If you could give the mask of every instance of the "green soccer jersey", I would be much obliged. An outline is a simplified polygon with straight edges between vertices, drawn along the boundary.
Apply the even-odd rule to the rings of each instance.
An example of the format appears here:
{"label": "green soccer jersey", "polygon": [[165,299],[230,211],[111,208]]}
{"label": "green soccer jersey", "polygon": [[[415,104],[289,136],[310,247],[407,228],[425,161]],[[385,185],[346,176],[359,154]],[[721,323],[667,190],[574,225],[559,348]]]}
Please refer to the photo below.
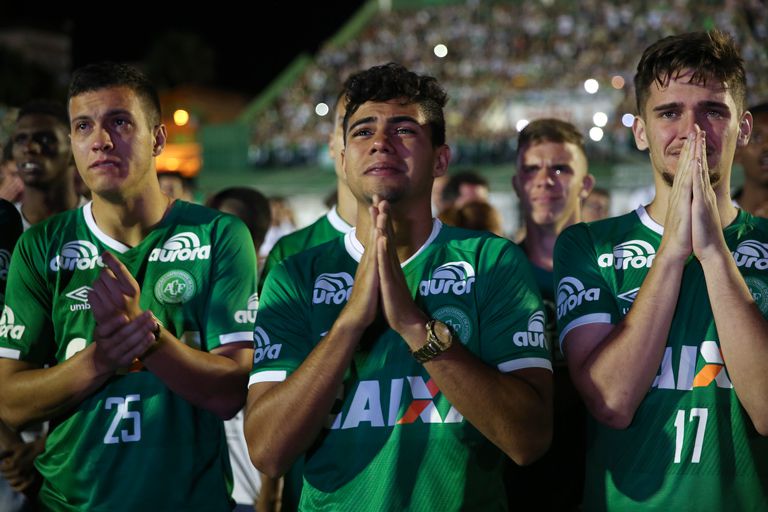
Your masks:
{"label": "green soccer jersey", "polygon": [[[117,256],[141,285],[140,307],[151,310],[169,331],[186,344],[207,352],[226,344],[252,340],[256,298],[256,259],[249,233],[243,223],[232,216],[178,200],[166,216],[137,247],[129,247],[103,233],[93,219],[91,204],[56,216],[32,228],[22,236],[13,255],[0,336],[0,355],[41,365],[62,363],[92,342],[95,324],[87,296],[103,265],[99,255],[108,250]],[[70,412],[52,420],[45,451],[35,462],[45,480],[39,497],[45,509],[75,511],[198,510],[230,510],[231,475],[222,421],[213,413],[191,405],[138,362],[112,378]]]}
{"label": "green soccer jersey", "polygon": [[[392,329],[369,330],[346,373],[338,401],[328,416],[327,428],[307,452],[300,510],[425,510],[501,510],[507,508],[501,475],[505,455],[481,434],[444,398],[424,367],[413,358],[404,340]],[[544,336],[544,311],[525,256],[513,243],[487,233],[443,226],[436,220],[429,240],[401,267],[418,306],[430,316],[450,325],[466,348],[492,367],[506,373],[525,368],[552,368]],[[295,371],[329,329],[348,300],[363,248],[353,232],[290,258],[276,267],[266,283],[255,328],[256,352],[250,382],[282,381]]]}
{"label": "green soccer jersey", "polygon": [[310,225],[280,238],[270,251],[264,265],[259,282],[259,291],[261,291],[269,273],[278,263],[288,257],[326,242],[349,232],[353,228],[338,215],[337,208],[333,207],[329,212]]}
{"label": "green soccer jersey", "polygon": [[[702,267],[692,256],[684,268],[678,301],[658,374],[628,428],[616,431],[591,419],[589,428],[584,510],[695,510],[699,512],[733,510],[768,510],[768,439],[760,437],[738,399],[722,357],[708,293]],[[578,326],[596,323],[616,324],[627,314],[652,264],[664,230],[641,207],[636,211],[617,218],[572,226],[559,237],[555,251],[555,271],[557,282],[557,312],[561,343],[568,332]],[[768,312],[768,222],[740,210],[735,221],[724,230],[725,240],[763,316]]]}

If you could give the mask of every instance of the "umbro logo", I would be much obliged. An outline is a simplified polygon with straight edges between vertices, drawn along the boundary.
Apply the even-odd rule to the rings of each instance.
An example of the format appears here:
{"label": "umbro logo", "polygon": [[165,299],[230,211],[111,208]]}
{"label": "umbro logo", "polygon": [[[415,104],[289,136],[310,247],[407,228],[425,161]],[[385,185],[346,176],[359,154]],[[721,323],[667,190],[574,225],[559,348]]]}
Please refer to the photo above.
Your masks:
{"label": "umbro logo", "polygon": [[74,304],[70,304],[70,311],[76,311],[89,310],[91,307],[88,301],[88,297],[90,292],[92,288],[88,286],[82,286],[66,294],[65,296],[70,299],[77,302]]}

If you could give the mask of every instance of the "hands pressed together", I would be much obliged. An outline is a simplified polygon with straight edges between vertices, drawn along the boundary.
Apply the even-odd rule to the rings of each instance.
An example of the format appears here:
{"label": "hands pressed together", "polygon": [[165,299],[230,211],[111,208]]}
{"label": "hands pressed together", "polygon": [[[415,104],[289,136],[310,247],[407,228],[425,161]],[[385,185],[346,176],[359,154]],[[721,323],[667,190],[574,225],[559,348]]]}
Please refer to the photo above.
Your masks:
{"label": "hands pressed together", "polygon": [[139,305],[140,289],[137,282],[123,264],[109,252],[102,254],[102,260],[106,266],[93,284],[93,289],[89,295],[89,301],[96,324],[94,339],[99,360],[107,370],[111,371],[130,366],[134,360],[142,356],[156,342],[152,331],[155,327],[155,320],[150,311],[142,311]]}
{"label": "hands pressed together", "polygon": [[693,253],[701,262],[725,246],[720,215],[718,211],[716,195],[710,181],[706,150],[706,133],[695,124],[695,131],[688,136],[681,150],[664,225],[665,235],[662,241],[665,252],[672,253],[677,258],[684,261]]}
{"label": "hands pressed together", "polygon": [[388,325],[405,339],[423,342],[425,325],[428,318],[417,306],[407,285],[396,250],[390,203],[375,196],[369,210],[371,221],[371,229],[367,234],[359,233],[361,239],[367,235],[364,252],[357,270],[350,298],[343,314],[348,315],[354,325],[363,330],[375,321],[380,311]]}

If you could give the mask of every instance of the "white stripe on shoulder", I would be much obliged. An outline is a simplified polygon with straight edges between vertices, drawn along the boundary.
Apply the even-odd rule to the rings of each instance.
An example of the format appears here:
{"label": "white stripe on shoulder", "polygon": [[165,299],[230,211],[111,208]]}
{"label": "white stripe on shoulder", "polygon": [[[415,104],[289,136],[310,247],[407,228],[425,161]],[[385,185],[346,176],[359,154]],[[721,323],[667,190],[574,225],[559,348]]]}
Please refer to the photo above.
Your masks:
{"label": "white stripe on shoulder", "polygon": [[354,228],[341,218],[337,211],[336,205],[326,215],[328,221],[334,229],[338,231],[343,234],[350,232]]}
{"label": "white stripe on shoulder", "polygon": [[420,248],[409,258],[400,265],[402,269],[412,261],[432,243],[437,237],[441,230],[443,225],[441,221],[437,218],[433,218],[433,225],[432,230],[428,238]]}
{"label": "white stripe on shoulder", "polygon": [[104,233],[98,226],[93,215],[92,208],[93,202],[90,201],[83,206],[83,215],[87,226],[94,236],[107,246],[112,249],[120,253],[124,253],[131,249],[130,247]]}
{"label": "white stripe on shoulder", "polygon": [[254,384],[264,382],[282,382],[286,380],[287,376],[287,371],[262,371],[254,374],[250,376],[248,386],[249,387]]}
{"label": "white stripe on shoulder", "polygon": [[646,209],[644,205],[640,205],[635,211],[643,225],[662,236],[664,231],[664,227],[651,218]]}
{"label": "white stripe on shoulder", "polygon": [[522,369],[531,368],[538,368],[547,369],[551,371],[553,370],[551,361],[545,358],[538,358],[533,357],[529,358],[524,358],[507,361],[496,366],[503,374]]}
{"label": "white stripe on shoulder", "polygon": [[219,340],[221,344],[225,344],[245,341],[249,342],[253,342],[253,331],[241,331],[231,333],[223,334],[219,336]]}
{"label": "white stripe on shoulder", "polygon": [[564,327],[559,337],[559,345],[562,352],[563,346],[563,340],[570,330],[583,325],[599,323],[611,323],[611,315],[608,313],[593,313],[576,318]]}
{"label": "white stripe on shoulder", "polygon": [[0,347],[0,358],[3,358],[19,360],[20,358],[20,352],[19,350]]}

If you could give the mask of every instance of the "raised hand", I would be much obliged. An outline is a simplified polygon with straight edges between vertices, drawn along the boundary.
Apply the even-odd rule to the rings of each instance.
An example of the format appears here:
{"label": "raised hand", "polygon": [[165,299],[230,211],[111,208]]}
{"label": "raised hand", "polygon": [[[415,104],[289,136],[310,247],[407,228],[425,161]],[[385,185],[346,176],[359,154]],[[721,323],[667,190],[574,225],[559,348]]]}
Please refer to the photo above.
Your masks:
{"label": "raised hand", "polygon": [[710,181],[706,150],[706,133],[696,126],[697,132],[695,153],[696,157],[696,163],[692,186],[692,248],[695,255],[700,261],[725,247],[723,232],[715,193]]}
{"label": "raised hand", "polygon": [[416,339],[423,341],[427,317],[418,307],[415,303],[406,282],[394,243],[394,234],[389,203],[381,200],[378,204],[378,215],[376,221],[376,229],[379,234],[376,247],[381,294],[382,311],[389,326],[397,332],[405,339]]}
{"label": "raised hand", "polygon": [[374,322],[378,313],[379,305],[379,278],[378,265],[375,248],[379,234],[376,228],[376,220],[379,213],[374,197],[374,205],[368,208],[371,220],[371,228],[367,234],[360,233],[360,235],[367,235],[365,249],[357,269],[350,297],[340,316],[346,321],[348,326],[362,331]]}
{"label": "raised hand", "polygon": [[696,172],[697,163],[696,152],[696,133],[691,133],[686,139],[681,150],[669,200],[660,250],[672,255],[676,260],[686,260],[693,250],[692,243],[691,221],[692,215],[691,211],[693,195],[692,187],[693,177]]}
{"label": "raised hand", "polygon": [[89,293],[89,300],[95,320],[99,324],[109,320],[117,314],[121,313],[131,319],[140,315],[142,311],[139,305],[140,293],[139,285],[124,265],[109,252],[104,252],[101,257],[106,266],[92,285],[93,290]]}

